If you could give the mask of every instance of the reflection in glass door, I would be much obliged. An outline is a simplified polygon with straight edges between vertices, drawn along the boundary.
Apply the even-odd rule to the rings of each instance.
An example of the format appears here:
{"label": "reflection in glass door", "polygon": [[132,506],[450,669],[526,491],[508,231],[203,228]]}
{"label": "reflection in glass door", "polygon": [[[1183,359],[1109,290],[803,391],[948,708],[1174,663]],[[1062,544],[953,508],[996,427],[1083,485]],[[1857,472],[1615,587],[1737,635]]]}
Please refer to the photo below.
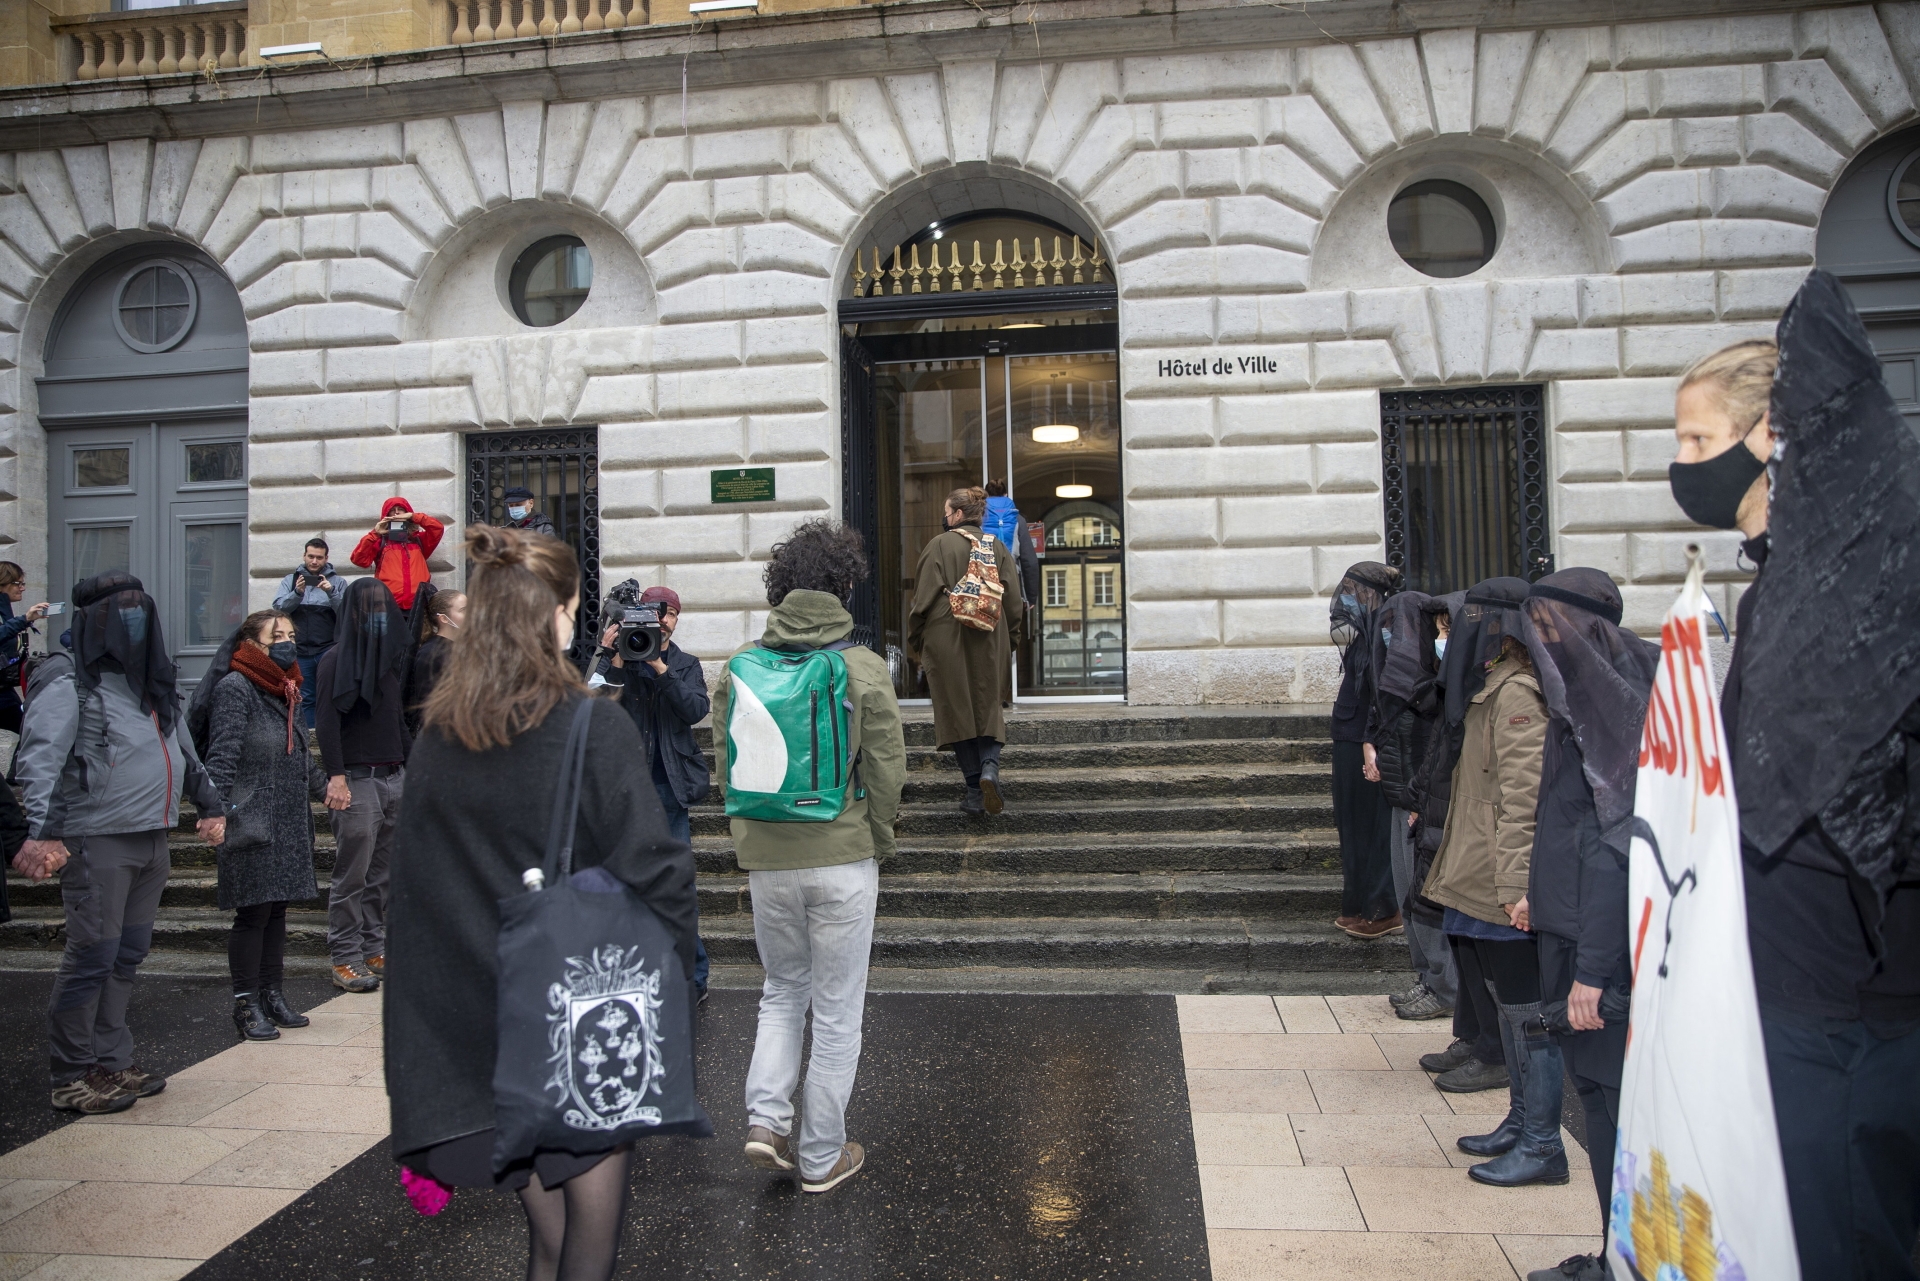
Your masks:
{"label": "reflection in glass door", "polygon": [[912,577],[923,547],[941,532],[945,497],[955,488],[1005,479],[1042,564],[1040,592],[1015,655],[1017,696],[1023,699],[1125,695],[1125,611],[1121,524],[1117,360],[1112,352],[1031,356],[999,356],[875,363],[874,389],[880,627],[900,697],[927,698],[926,682],[905,647],[906,618],[915,587]]}

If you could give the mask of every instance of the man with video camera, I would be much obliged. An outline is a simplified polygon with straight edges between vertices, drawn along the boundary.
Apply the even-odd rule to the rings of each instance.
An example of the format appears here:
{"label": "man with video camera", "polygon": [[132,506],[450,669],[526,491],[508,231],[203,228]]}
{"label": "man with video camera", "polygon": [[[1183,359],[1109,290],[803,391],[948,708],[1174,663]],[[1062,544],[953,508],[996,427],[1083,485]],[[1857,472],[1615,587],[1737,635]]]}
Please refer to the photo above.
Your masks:
{"label": "man with video camera", "polygon": [[[640,732],[647,749],[647,766],[673,835],[691,843],[689,807],[705,799],[711,788],[709,764],[694,738],[693,726],[709,714],[710,701],[701,661],[670,642],[682,607],[677,592],[660,585],[641,591],[636,580],[626,580],[609,593],[603,618],[607,621],[589,685],[614,689]],[[704,945],[698,941],[694,979],[704,1001],[710,967]]]}

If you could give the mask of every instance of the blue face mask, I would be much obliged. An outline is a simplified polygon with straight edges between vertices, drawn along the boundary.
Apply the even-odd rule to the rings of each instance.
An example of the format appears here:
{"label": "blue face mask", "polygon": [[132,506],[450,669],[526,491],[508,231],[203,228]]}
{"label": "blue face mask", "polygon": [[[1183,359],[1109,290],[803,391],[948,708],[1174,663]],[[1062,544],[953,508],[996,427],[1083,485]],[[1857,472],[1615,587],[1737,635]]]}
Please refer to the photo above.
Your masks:
{"label": "blue face mask", "polygon": [[1437,659],[1443,659],[1447,646],[1447,637],[1437,637],[1434,643],[1435,653]]}
{"label": "blue face mask", "polygon": [[512,506],[507,509],[510,519],[517,521],[524,519],[528,514],[528,508],[524,506]]}

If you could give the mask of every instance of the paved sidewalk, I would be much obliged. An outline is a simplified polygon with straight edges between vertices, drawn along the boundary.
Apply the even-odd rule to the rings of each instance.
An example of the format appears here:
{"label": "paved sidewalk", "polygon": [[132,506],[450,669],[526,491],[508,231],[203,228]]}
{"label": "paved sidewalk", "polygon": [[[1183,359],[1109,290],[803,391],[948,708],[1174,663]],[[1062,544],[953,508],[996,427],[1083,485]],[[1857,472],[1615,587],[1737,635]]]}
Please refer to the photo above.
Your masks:
{"label": "paved sidewalk", "polygon": [[1446,1048],[1449,1033],[1395,1017],[1384,996],[1287,997],[1179,996],[1177,1002],[1214,1281],[1278,1281],[1335,1276],[1418,1276],[1424,1281],[1506,1281],[1599,1246],[1600,1217],[1582,1148],[1565,1136],[1573,1177],[1566,1186],[1498,1189],[1474,1184],[1463,1167],[1476,1162],[1453,1146],[1457,1136],[1489,1130],[1506,1111],[1506,1090],[1455,1096],[1437,1091],[1416,1064],[1421,1053]]}
{"label": "paved sidewalk", "polygon": [[167,1090],[118,1115],[77,1121],[0,1156],[0,1281],[176,1281],[381,1140],[389,1123],[381,1059],[380,996],[342,995],[310,1011],[311,1027],[285,1030],[276,1042],[238,1044],[171,1076]]}

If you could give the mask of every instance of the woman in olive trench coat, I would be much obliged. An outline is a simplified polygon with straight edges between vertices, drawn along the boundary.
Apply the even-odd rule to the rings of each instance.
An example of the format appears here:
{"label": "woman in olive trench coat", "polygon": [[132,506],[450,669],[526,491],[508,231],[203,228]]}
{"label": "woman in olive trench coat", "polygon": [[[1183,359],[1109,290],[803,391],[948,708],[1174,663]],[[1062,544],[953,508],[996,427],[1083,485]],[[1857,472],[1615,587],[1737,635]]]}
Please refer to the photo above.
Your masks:
{"label": "woman in olive trench coat", "polygon": [[915,572],[915,592],[908,625],[908,645],[923,666],[933,700],[936,743],[954,751],[965,777],[966,793],[961,806],[966,813],[1000,813],[1003,807],[998,784],[998,759],[1005,732],[1002,705],[1011,700],[1011,652],[1024,618],[1017,563],[1011,551],[995,539],[988,539],[1004,591],[1000,620],[992,633],[960,624],[951,614],[947,591],[964,577],[973,545],[968,536],[980,538],[986,491],[977,488],[955,490],[946,500],[945,531],[926,544]]}

